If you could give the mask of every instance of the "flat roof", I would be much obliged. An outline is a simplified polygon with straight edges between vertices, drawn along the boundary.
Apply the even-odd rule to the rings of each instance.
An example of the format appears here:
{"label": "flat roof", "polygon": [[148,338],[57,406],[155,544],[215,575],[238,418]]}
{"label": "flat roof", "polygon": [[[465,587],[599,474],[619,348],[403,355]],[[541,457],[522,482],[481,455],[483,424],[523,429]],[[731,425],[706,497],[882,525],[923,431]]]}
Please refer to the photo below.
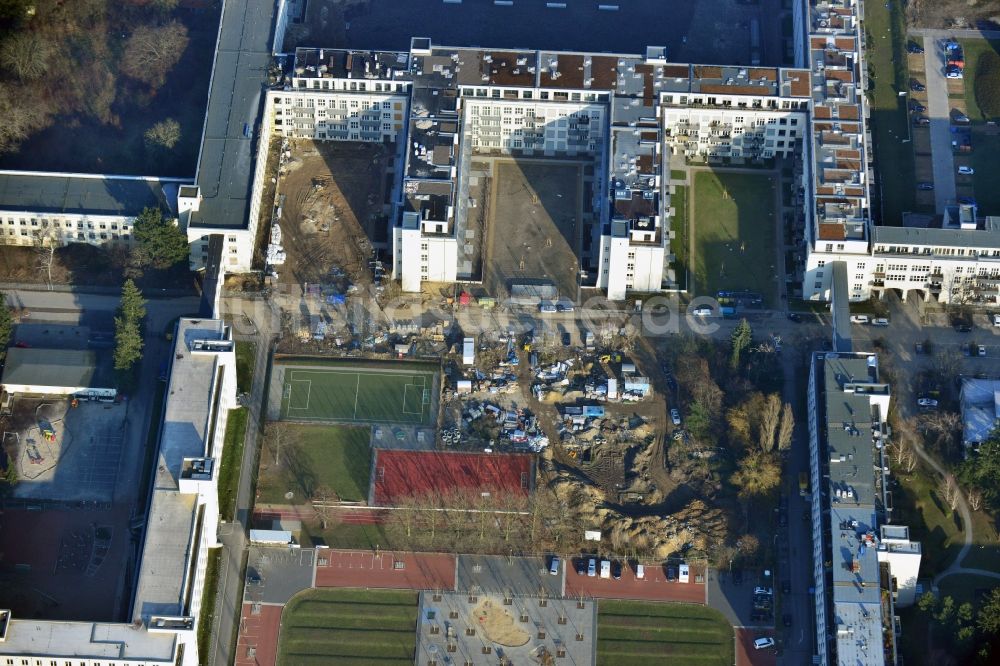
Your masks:
{"label": "flat roof", "polygon": [[181,318],[178,322],[158,453],[154,486],[147,524],[133,615],[145,619],[152,615],[183,616],[197,518],[198,499],[196,494],[180,493],[178,484],[185,458],[200,458],[208,455],[207,435],[217,393],[218,358],[216,354],[193,353],[198,340],[225,340],[225,325],[223,321]]}
{"label": "flat roof", "polygon": [[104,361],[100,360],[95,352],[86,350],[28,348],[10,347],[7,352],[2,380],[4,385],[22,385],[46,387],[73,387],[109,389],[114,388],[114,380],[109,363],[110,353]]}
{"label": "flat roof", "polygon": [[96,659],[128,659],[136,661],[173,663],[175,658],[177,635],[170,633],[152,633],[128,624],[111,623],[44,621],[12,619],[9,623],[5,640],[0,645],[0,653],[37,657]]}
{"label": "flat roof", "polygon": [[192,216],[192,227],[243,228],[248,224],[256,132],[271,56],[272,33],[276,3],[272,0],[247,0],[241,3],[224,2],[196,179],[202,198],[198,212]]}
{"label": "flat roof", "polygon": [[836,641],[837,657],[840,663],[883,663],[882,623],[879,565],[877,555],[876,479],[881,462],[876,467],[876,427],[881,432],[883,414],[873,408],[872,395],[888,395],[888,386],[879,382],[877,359],[871,354],[825,353],[822,363],[822,377],[826,460],[819,463],[828,471],[822,479],[827,486],[822,495],[829,502],[830,510],[827,527],[830,534],[829,552],[824,556],[832,562],[832,605],[834,626],[829,628]]}
{"label": "flat roof", "polygon": [[0,210],[10,210],[57,214],[126,216],[136,216],[146,207],[168,208],[168,203],[163,191],[164,182],[160,180],[110,176],[90,177],[82,175],[17,172],[0,172]]}
{"label": "flat roof", "polygon": [[876,226],[873,235],[875,244],[921,245],[934,246],[949,246],[971,248],[1000,248],[1000,231],[993,222],[994,218],[987,218],[987,224],[985,229],[958,229]]}

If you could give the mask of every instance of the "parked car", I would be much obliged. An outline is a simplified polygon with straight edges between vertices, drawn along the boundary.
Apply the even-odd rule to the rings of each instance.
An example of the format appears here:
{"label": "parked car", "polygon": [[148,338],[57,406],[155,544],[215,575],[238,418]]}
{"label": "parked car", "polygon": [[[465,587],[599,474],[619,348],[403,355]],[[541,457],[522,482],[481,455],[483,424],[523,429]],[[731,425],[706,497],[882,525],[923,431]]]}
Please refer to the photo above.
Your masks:
{"label": "parked car", "polygon": [[934,184],[931,182],[919,182],[917,185],[917,189],[923,191],[929,191],[934,190]]}
{"label": "parked car", "polygon": [[952,79],[956,79],[963,78],[963,71],[960,67],[953,65],[948,65],[945,69],[945,74],[946,78]]}
{"label": "parked car", "polygon": [[793,322],[798,323],[802,322],[802,317],[798,313],[790,312],[792,313],[788,313],[788,319]]}
{"label": "parked car", "polygon": [[994,327],[1000,327],[1000,313],[994,313],[992,316],[992,322]]}
{"label": "parked car", "polygon": [[607,560],[601,560],[600,578],[607,579],[611,577],[611,562]]}
{"label": "parked car", "polygon": [[914,112],[921,113],[926,111],[926,107],[918,102],[915,101],[910,103],[910,110]]}
{"label": "parked car", "polygon": [[987,354],[986,346],[980,343],[977,347],[977,356],[981,357],[985,357]]}
{"label": "parked car", "polygon": [[667,574],[667,582],[676,582],[677,576],[676,568],[673,566],[669,566],[666,568]]}
{"label": "parked car", "polygon": [[681,425],[682,420],[678,409],[672,408],[670,411],[670,417],[673,425],[677,426]]}
{"label": "parked car", "polygon": [[965,114],[957,110],[953,112],[952,119],[955,123],[967,124],[971,122],[969,117]]}
{"label": "parked car", "polygon": [[871,325],[879,327],[885,327],[889,326],[889,320],[886,318],[875,318],[871,320]]}
{"label": "parked car", "polygon": [[596,558],[590,558],[588,562],[587,577],[596,577]]}
{"label": "parked car", "polygon": [[544,313],[554,313],[558,311],[555,305],[550,303],[543,303],[539,305],[539,312]]}
{"label": "parked car", "polygon": [[926,91],[926,86],[920,82],[915,79],[911,79],[910,86],[911,90],[918,92]]}
{"label": "parked car", "polygon": [[587,567],[586,560],[582,558],[577,558],[575,561],[575,571],[578,576],[582,576],[587,575]]}
{"label": "parked car", "polygon": [[915,355],[922,355],[926,353],[925,344],[918,342],[914,344]]}
{"label": "parked car", "polygon": [[613,560],[611,563],[611,575],[614,580],[620,580],[622,575],[622,566],[621,562],[617,560]]}
{"label": "parked car", "polygon": [[638,579],[644,579],[644,564],[634,563],[635,577]]}
{"label": "parked car", "polygon": [[965,323],[960,322],[954,325],[956,332],[963,333],[968,333],[972,331],[972,327]]}
{"label": "parked car", "polygon": [[692,312],[693,315],[701,317],[704,316],[711,316],[713,312],[712,308],[708,306],[700,306],[695,308]]}
{"label": "parked car", "polygon": [[909,42],[907,45],[907,49],[908,53],[915,54],[920,54],[924,53],[924,48],[915,42]]}
{"label": "parked car", "polygon": [[918,115],[914,116],[912,121],[915,126],[925,126],[930,124],[930,120],[927,116]]}
{"label": "parked car", "polygon": [[688,583],[690,573],[688,564],[682,564],[679,566],[678,579],[680,583]]}
{"label": "parked car", "polygon": [[754,642],[754,649],[759,650],[774,647],[775,643],[774,639],[769,637],[763,637],[757,638]]}
{"label": "parked car", "polygon": [[975,172],[973,167],[968,166],[964,165],[958,166],[958,173],[964,175],[974,175]]}
{"label": "parked car", "polygon": [[850,318],[851,323],[860,324],[865,324],[869,323],[869,316],[862,314],[860,315],[851,315]]}
{"label": "parked car", "polygon": [[552,556],[549,571],[550,575],[559,575],[559,569],[561,562],[560,558],[557,556]]}
{"label": "parked car", "polygon": [[933,408],[938,406],[938,401],[935,399],[926,397],[922,397],[917,400],[918,406],[924,407]]}
{"label": "parked car", "polygon": [[561,335],[561,340],[563,347],[567,347],[571,346],[571,335],[569,331],[564,331]]}
{"label": "parked car", "polygon": [[575,308],[573,302],[560,302],[556,304],[557,311],[562,312],[573,312]]}

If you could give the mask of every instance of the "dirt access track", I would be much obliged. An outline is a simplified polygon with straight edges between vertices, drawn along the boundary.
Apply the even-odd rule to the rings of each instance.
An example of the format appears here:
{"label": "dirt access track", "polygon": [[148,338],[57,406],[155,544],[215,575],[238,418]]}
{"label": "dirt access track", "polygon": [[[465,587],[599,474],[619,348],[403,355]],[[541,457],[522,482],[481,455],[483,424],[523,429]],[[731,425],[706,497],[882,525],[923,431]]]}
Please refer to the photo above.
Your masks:
{"label": "dirt access track", "polygon": [[287,255],[286,263],[278,267],[279,281],[286,284],[319,283],[329,276],[332,267],[341,267],[352,282],[363,285],[371,281],[368,263],[373,245],[387,243],[387,225],[396,159],[395,144],[298,140],[291,140],[290,145],[291,157],[283,168],[278,187],[279,196],[283,198],[281,219],[282,243]]}

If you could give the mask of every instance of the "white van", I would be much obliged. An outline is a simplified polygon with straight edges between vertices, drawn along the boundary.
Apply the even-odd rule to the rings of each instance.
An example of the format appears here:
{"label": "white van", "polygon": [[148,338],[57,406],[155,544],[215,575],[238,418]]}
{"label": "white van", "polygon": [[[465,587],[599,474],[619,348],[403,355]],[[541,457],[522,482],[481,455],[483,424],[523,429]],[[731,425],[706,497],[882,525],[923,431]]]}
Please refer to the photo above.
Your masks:
{"label": "white van", "polygon": [[679,567],[679,583],[689,583],[689,565],[685,564],[681,564]]}
{"label": "white van", "polygon": [[860,324],[865,324],[869,323],[869,316],[862,314],[858,315],[851,315],[850,318],[851,323]]}
{"label": "white van", "polygon": [[644,579],[644,564],[636,564],[635,573],[637,579]]}
{"label": "white van", "polygon": [[611,562],[607,560],[602,560],[601,563],[600,574],[600,578],[607,579],[611,578]]}

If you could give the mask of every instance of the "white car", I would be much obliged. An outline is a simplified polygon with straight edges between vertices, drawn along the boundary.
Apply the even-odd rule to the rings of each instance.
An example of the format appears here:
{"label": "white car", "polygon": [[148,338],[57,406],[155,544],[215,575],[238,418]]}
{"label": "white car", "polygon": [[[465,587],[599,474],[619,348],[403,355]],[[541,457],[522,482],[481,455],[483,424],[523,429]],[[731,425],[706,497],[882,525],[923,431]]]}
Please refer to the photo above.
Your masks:
{"label": "white car", "polygon": [[889,320],[886,318],[876,318],[871,320],[871,325],[879,327],[885,327],[889,325]]}
{"label": "white car", "polygon": [[863,315],[851,315],[850,318],[851,323],[860,324],[867,324],[869,321],[869,316],[861,314]]}
{"label": "white car", "polygon": [[1000,327],[1000,314],[993,314],[992,317],[992,322],[994,327]]}
{"label": "white car", "polygon": [[974,169],[971,167],[962,165],[958,167],[958,173],[964,175],[974,175]]}
{"label": "white car", "polygon": [[676,408],[670,409],[670,415],[673,425],[677,426],[681,425],[681,417],[679,412]]}
{"label": "white car", "polygon": [[692,311],[693,315],[701,317],[707,316],[711,316],[713,312],[712,308],[707,306],[699,306]]}
{"label": "white car", "polygon": [[763,637],[757,638],[754,642],[754,649],[759,650],[774,647],[775,643],[774,639],[769,637]]}
{"label": "white car", "polygon": [[917,404],[922,407],[928,407],[932,408],[938,406],[938,402],[936,399],[923,397],[925,398],[918,398]]}
{"label": "white car", "polygon": [[558,556],[552,556],[550,564],[549,574],[553,575],[559,575],[560,559]]}

